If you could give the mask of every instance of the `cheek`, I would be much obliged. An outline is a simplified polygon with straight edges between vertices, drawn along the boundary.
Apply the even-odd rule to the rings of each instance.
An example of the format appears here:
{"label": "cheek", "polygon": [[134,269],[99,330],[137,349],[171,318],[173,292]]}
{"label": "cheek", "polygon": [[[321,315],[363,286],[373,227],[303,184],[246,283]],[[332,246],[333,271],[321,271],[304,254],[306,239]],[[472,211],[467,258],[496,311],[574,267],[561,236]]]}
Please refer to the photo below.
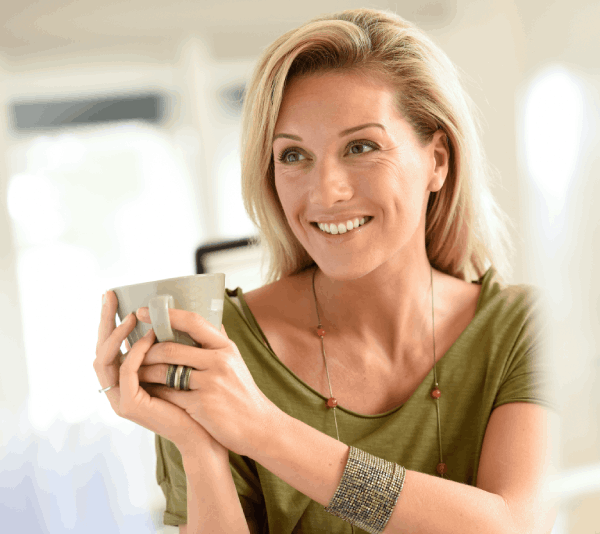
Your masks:
{"label": "cheek", "polygon": [[397,163],[384,159],[373,161],[365,171],[361,181],[362,187],[362,192],[366,195],[382,200],[386,203],[391,202],[395,203],[399,200],[405,199],[410,193],[410,189],[406,181],[406,173],[402,166]]}
{"label": "cheek", "polygon": [[293,214],[295,206],[299,197],[293,186],[293,182],[287,180],[285,176],[279,176],[275,175],[275,189],[280,203],[283,209],[285,216],[289,224],[293,218]]}
{"label": "cheek", "polygon": [[410,166],[406,167],[397,162],[383,159],[371,162],[370,169],[364,174],[368,176],[368,180],[364,180],[359,195],[378,200],[382,205],[385,217],[394,224],[401,222],[403,226],[407,224],[411,226],[410,220],[418,221],[422,210],[423,192],[420,186],[421,182],[420,178]]}

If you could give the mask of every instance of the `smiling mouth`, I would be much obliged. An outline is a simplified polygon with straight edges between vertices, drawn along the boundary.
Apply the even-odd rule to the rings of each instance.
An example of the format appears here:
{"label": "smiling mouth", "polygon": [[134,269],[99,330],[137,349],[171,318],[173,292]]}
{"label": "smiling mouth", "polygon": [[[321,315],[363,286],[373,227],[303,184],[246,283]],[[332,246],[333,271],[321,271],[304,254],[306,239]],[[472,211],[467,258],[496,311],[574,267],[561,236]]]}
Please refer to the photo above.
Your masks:
{"label": "smiling mouth", "polygon": [[311,225],[318,229],[323,233],[331,235],[340,235],[352,232],[370,222],[374,218],[371,216],[367,216],[359,219],[350,220],[345,223],[333,224],[311,222]]}

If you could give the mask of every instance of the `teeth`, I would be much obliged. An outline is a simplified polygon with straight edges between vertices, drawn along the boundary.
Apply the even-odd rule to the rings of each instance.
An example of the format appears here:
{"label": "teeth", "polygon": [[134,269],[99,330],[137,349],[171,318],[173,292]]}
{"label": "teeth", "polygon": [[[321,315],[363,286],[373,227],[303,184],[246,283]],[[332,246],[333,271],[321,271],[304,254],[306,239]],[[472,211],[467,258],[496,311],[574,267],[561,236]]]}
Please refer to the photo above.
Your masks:
{"label": "teeth", "polygon": [[364,225],[366,221],[371,220],[364,217],[362,218],[356,218],[352,220],[348,220],[346,223],[333,224],[323,223],[318,223],[318,227],[323,231],[332,235],[343,234],[360,226]]}

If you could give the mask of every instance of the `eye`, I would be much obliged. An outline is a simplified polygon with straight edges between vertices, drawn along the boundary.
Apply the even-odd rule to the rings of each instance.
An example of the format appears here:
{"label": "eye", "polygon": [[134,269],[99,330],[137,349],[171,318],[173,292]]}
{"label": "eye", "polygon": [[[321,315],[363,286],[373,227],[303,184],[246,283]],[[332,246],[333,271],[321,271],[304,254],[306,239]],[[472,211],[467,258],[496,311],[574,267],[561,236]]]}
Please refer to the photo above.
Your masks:
{"label": "eye", "polygon": [[362,154],[373,151],[378,149],[377,145],[369,141],[364,141],[356,141],[351,143],[349,147],[349,152],[354,155]]}
{"label": "eye", "polygon": [[287,164],[291,164],[296,163],[307,158],[295,149],[286,149],[279,155],[278,160],[282,163]]}

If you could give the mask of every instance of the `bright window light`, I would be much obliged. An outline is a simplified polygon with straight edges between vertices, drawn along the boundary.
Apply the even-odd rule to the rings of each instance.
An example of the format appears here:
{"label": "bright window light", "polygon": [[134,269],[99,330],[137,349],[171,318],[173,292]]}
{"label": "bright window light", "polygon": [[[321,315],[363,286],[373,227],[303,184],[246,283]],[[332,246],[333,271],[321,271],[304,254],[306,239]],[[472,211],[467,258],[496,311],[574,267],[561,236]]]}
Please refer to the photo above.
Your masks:
{"label": "bright window light", "polygon": [[562,211],[572,179],[577,167],[583,125],[584,97],[576,79],[564,68],[557,66],[546,70],[534,80],[526,97],[524,123],[525,156],[529,175],[543,196],[549,211],[550,223]]}
{"label": "bright window light", "polygon": [[113,427],[117,424],[105,398],[98,396],[98,381],[93,368],[102,293],[110,287],[194,273],[194,249],[204,240],[192,180],[174,150],[168,133],[142,125],[126,124],[27,140],[10,154],[13,172],[8,184],[8,204],[18,253],[16,262],[30,391],[28,402],[29,420],[37,431],[45,431],[58,421],[74,424],[86,420],[93,414],[107,417]]}
{"label": "bright window light", "polygon": [[54,183],[46,176],[42,174],[20,174],[12,177],[8,187],[7,200],[9,213],[15,224],[17,232],[22,233],[21,241],[39,244],[57,239],[63,234],[67,226],[67,221],[60,207],[60,192]]}

